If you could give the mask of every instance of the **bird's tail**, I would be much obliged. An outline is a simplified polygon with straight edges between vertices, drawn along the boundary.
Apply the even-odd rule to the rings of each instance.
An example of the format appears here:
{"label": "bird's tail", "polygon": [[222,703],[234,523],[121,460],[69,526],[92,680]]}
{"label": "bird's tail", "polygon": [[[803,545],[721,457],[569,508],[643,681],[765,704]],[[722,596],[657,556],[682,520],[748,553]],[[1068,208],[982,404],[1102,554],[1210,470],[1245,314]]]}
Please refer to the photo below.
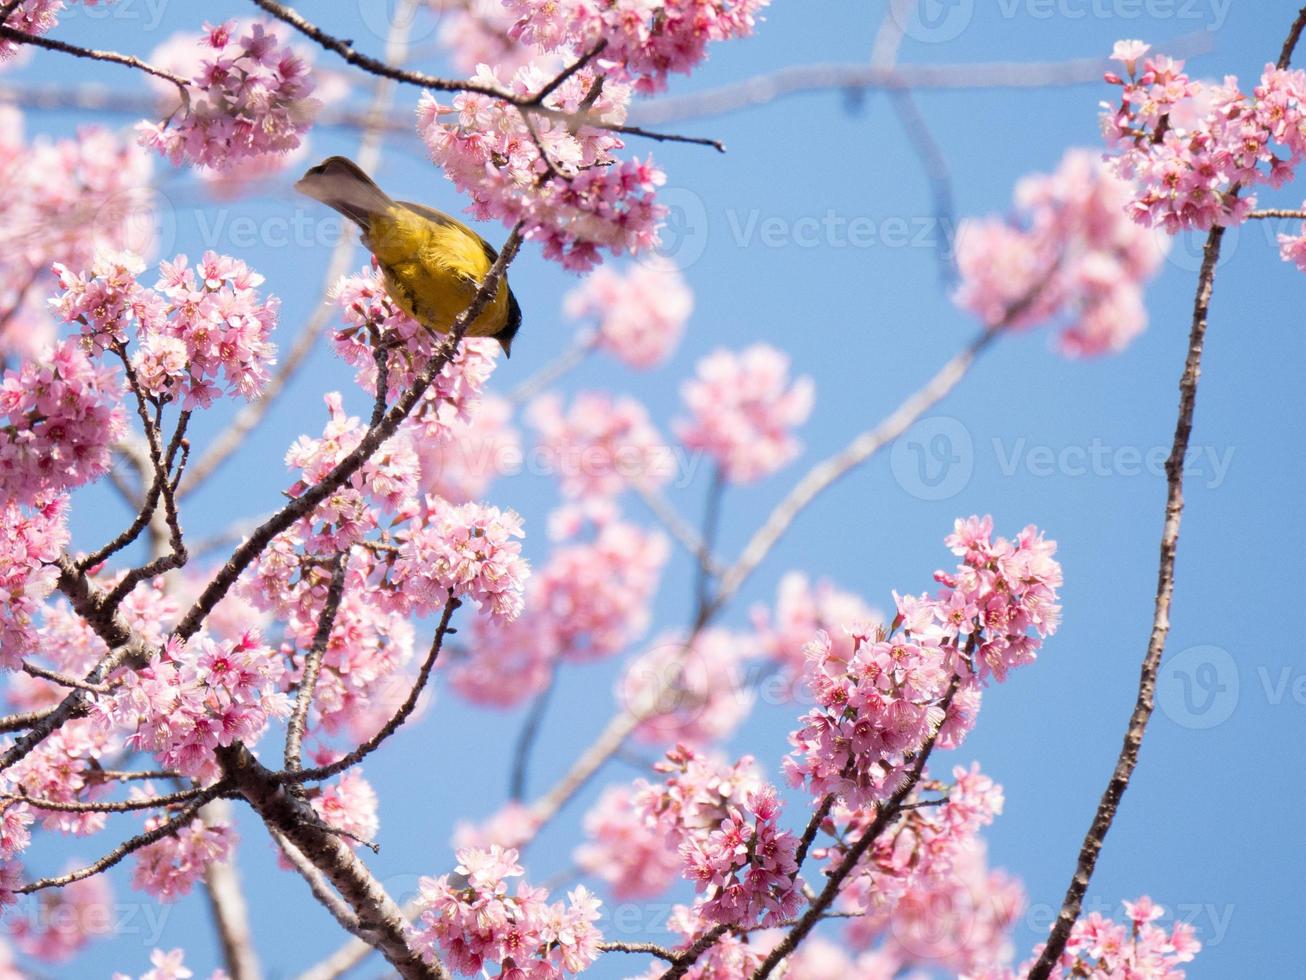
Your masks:
{"label": "bird's tail", "polygon": [[350,160],[341,156],[332,156],[308,170],[294,186],[302,193],[336,210],[356,223],[364,232],[368,232],[372,217],[384,213],[394,202],[379,188],[363,170]]}

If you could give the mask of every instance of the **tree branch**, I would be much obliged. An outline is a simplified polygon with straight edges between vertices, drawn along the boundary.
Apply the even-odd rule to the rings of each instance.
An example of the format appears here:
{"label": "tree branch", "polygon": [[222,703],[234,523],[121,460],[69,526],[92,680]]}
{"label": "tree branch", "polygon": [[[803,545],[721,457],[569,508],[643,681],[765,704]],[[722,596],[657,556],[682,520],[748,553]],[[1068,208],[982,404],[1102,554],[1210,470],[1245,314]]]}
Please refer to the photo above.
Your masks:
{"label": "tree branch", "polygon": [[[1191,435],[1210,307],[1225,228],[1216,225],[1208,234],[1198,277],[1184,368],[1179,383],[1180,399],[1172,447],[1166,462],[1167,490],[1152,627],[1140,672],[1138,692],[1115,768],[1101,798],[1078,855],[1076,866],[1048,940],[1028,975],[1029,980],[1046,980],[1060,957],[1079,914],[1101,850],[1136,766],[1144,737],[1154,706],[1156,680],[1170,627],[1170,612],[1174,593],[1176,557],[1184,503],[1183,490],[1184,466]],[[1306,7],[1302,8],[1293,24],[1279,60],[1279,68],[1286,68],[1306,23]]]}
{"label": "tree branch", "polygon": [[306,657],[294,708],[288,723],[284,752],[285,769],[293,771],[302,768],[301,747],[307,717],[316,688],[322,659],[327,647],[343,594],[348,565],[348,551],[336,556],[332,575],[314,639]]}

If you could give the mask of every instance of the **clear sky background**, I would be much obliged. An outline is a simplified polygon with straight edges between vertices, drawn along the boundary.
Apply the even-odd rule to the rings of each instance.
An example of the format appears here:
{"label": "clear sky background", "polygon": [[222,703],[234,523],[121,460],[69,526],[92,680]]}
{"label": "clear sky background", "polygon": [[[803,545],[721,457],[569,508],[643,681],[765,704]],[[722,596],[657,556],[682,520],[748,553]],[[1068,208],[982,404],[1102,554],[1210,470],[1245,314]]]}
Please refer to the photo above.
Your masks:
{"label": "clear sky background", "polygon": [[[1064,623],[1037,663],[988,693],[978,727],[954,761],[976,760],[1006,788],[1007,811],[988,832],[991,861],[1024,879],[1031,905],[1015,937],[1018,958],[1045,934],[1119,748],[1151,622],[1165,479],[1135,461],[1170,446],[1200,243],[1182,240],[1148,293],[1149,329],[1122,355],[1073,363],[1052,352],[1046,331],[1003,338],[932,417],[956,448],[955,469],[926,472],[952,495],[930,500],[905,450],[895,466],[886,452],[836,487],[800,519],[722,621],[743,628],[752,603],[772,600],[781,573],[798,568],[886,606],[890,590],[925,591],[933,570],[954,562],[941,543],[955,516],[991,512],[1004,535],[1034,522],[1057,540],[1065,574]],[[1089,907],[1110,910],[1143,893],[1192,920],[1205,947],[1189,974],[1195,977],[1301,976],[1297,931],[1302,920],[1301,769],[1306,680],[1295,616],[1302,603],[1286,567],[1300,561],[1305,279],[1278,258],[1271,227],[1251,226],[1229,236],[1217,284],[1198,406],[1167,664],[1142,759],[1089,889]],[[666,369],[639,375],[598,357],[562,382],[565,392],[604,386],[642,399],[664,432],[679,408],[678,385],[704,353],[764,340],[785,349],[819,387],[803,460],[765,482],[728,494],[719,552],[731,557],[806,465],[875,423],[970,338],[978,326],[948,302],[932,248],[948,230],[934,210],[928,181],[884,95],[822,91],[676,127],[725,140],[730,152],[655,144],[692,236],[680,257],[698,305],[682,345]],[[1253,79],[1277,54],[1296,5],[1285,0],[960,0],[934,5],[942,26],[904,39],[902,64],[1056,61],[1104,56],[1121,36],[1194,50],[1193,75]],[[522,714],[471,709],[442,690],[421,723],[404,730],[364,768],[381,796],[381,855],[367,859],[396,894],[411,893],[418,876],[445,870],[455,821],[487,816],[505,801],[507,760]],[[1093,83],[1038,89],[920,92],[917,102],[949,167],[958,216],[1005,211],[1022,174],[1053,169],[1069,146],[1098,147],[1097,106],[1115,90]],[[322,216],[280,180],[228,204],[200,203],[192,183],[159,164],[175,252],[228,251],[262,272],[283,302],[279,341],[285,346],[317,302],[331,242],[279,244],[272,229]],[[192,499],[185,526],[198,537],[274,507],[288,481],[281,455],[296,435],[322,429],[322,392],[340,387],[361,411],[349,374],[323,347],[244,449]],[[779,0],[753,40],[716,47],[707,66],[672,89],[684,94],[796,64],[866,62],[885,3]],[[295,875],[280,872],[260,824],[243,819],[240,863],[268,976],[292,976],[345,938]],[[220,963],[201,892],[166,910],[138,901],[124,868],[112,874],[125,932],[93,946],[69,977],[144,971],[150,946],[184,946],[197,973]],[[527,325],[492,386],[503,392],[552,358],[571,337],[559,301],[576,280],[527,246],[511,272]],[[610,714],[614,664],[566,667],[539,742],[530,787],[541,791],[594,736]],[[94,20],[78,9],[55,35],[144,55],[175,31],[253,10],[248,4],[122,1],[117,16]],[[377,177],[392,193],[456,212],[464,204],[407,133],[390,140]],[[102,82],[118,91],[142,91],[140,75],[42,52],[28,66],[5,72],[3,83]],[[548,479],[523,475],[496,483],[488,499],[526,515],[530,557],[546,554],[543,524],[558,495]],[[753,753],[774,773],[799,708],[760,704],[729,748]],[[600,787],[592,785],[526,854],[533,882],[567,870],[578,820]],[[386,5],[304,4],[305,13],[379,54]],[[655,629],[683,624],[689,612],[689,562],[677,552],[656,605]],[[76,544],[97,543],[127,519],[120,506],[92,493],[79,498]],[[131,125],[129,116],[29,111],[27,133],[65,134],[78,124]],[[315,130],[311,156],[355,152],[356,133]],[[416,24],[416,66],[442,72],[429,18]],[[859,246],[825,230],[856,218],[889,235]],[[706,491],[706,470],[671,498],[696,520]],[[635,974],[644,962],[607,956],[594,976]],[[260,230],[253,241],[235,240],[234,218],[249,216]],[[1261,202],[1300,206],[1300,183]],[[198,447],[224,423],[217,412],[192,437]],[[649,902],[635,916],[656,926],[666,907]],[[93,859],[105,841],[77,841],[76,855]],[[790,230],[767,241],[760,232],[767,218]],[[598,784],[636,775],[617,762]],[[396,107],[412,107],[419,92],[399,90]],[[807,816],[796,798],[787,813],[795,827]],[[133,818],[115,817],[110,825],[134,833]],[[318,66],[340,67],[333,55],[317,52]]]}

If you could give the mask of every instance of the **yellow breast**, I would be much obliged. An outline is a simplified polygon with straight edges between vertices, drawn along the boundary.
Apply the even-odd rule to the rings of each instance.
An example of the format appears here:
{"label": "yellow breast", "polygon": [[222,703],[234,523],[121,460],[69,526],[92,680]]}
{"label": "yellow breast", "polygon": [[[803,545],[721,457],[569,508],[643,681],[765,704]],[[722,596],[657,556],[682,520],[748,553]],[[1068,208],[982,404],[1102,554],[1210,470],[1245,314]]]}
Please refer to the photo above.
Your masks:
{"label": "yellow breast", "polygon": [[[452,218],[438,222],[397,205],[382,217],[374,218],[363,242],[377,258],[391,296],[406,313],[427,328],[440,333],[448,332],[456,318],[471,304],[479,285],[492,263],[479,236]],[[471,325],[469,336],[493,336],[504,328],[508,315],[508,286],[501,281],[495,297]]]}

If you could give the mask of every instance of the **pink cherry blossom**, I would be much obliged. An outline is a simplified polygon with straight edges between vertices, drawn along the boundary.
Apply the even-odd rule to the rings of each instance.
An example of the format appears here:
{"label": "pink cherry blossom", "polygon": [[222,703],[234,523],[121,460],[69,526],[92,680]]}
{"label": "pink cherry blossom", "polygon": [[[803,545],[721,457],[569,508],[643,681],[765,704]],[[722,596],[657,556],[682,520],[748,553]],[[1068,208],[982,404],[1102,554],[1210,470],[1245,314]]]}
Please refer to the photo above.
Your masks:
{"label": "pink cherry blossom", "polygon": [[530,568],[521,555],[518,539],[524,537],[521,519],[515,512],[476,504],[453,505],[436,498],[428,498],[429,511],[423,524],[409,535],[395,562],[391,578],[414,608],[429,610],[441,608],[449,596],[470,598],[481,610],[498,619],[513,620],[523,609],[523,590]]}
{"label": "pink cherry blossom", "polygon": [[[197,817],[173,835],[164,838],[136,852],[132,881],[133,888],[147,893],[164,902],[172,902],[190,893],[195,884],[200,881],[210,864],[226,861],[237,843],[235,828],[222,824],[207,824]],[[151,817],[146,824],[147,831],[160,823],[161,818]]]}
{"label": "pink cherry blossom", "polygon": [[650,258],[620,274],[607,265],[596,270],[564,299],[564,313],[573,319],[594,320],[597,326],[596,343],[633,368],[648,369],[657,366],[668,358],[678,343],[693,308],[693,295],[675,265],[665,260]]}
{"label": "pink cherry blossom", "polygon": [[30,510],[11,500],[0,507],[0,667],[10,670],[17,669],[26,655],[38,647],[38,617],[45,599],[54,589],[58,576],[57,569],[52,565],[68,542],[66,497],[35,499]]}
{"label": "pink cherry blossom", "polygon": [[133,331],[141,343],[130,359],[138,383],[147,394],[168,398],[181,397],[184,408],[207,407],[225,390],[251,400],[261,393],[268,379],[276,350],[269,337],[276,325],[279,301],[275,296],[263,301],[257,290],[265,280],[239,260],[209,252],[191,269],[184,254],[159,264],[160,278],[152,289],[140,286],[135,279],[145,266],[131,254],[100,252],[88,272],[79,275],[61,264],[55,267],[63,293],[51,302],[63,320],[77,323],[97,348],[125,347]]}
{"label": "pink cherry blossom", "polygon": [[682,396],[691,415],[676,424],[676,432],[687,448],[707,453],[721,468],[726,478],[737,483],[753,482],[776,471],[797,457],[802,447],[792,431],[806,421],[814,403],[814,385],[809,377],[789,379],[789,358],[777,349],[758,343],[738,353],[719,350],[699,361],[695,377],[682,385]]}
{"label": "pink cherry blossom", "polygon": [[699,896],[694,913],[709,922],[743,926],[774,925],[793,917],[802,903],[802,884],[794,858],[799,840],[791,833],[776,826],[781,804],[773,787],[757,780],[751,758],[740,759],[733,767],[717,766],[685,746],[676,746],[656,768],[668,774],[663,784],[637,783],[634,803],[647,826],[660,832],[679,850],[684,876],[695,882]]}
{"label": "pink cherry blossom", "polygon": [[564,410],[561,396],[546,393],[529,404],[524,417],[538,434],[540,461],[556,474],[564,494],[573,497],[619,495],[634,482],[655,488],[673,476],[673,462],[669,448],[652,424],[643,405],[629,397],[614,398],[600,392],[582,392],[576,395],[569,409]]}
{"label": "pink cherry blossom", "polygon": [[120,381],[112,367],[92,361],[75,341],[63,341],[40,358],[21,363],[17,369],[6,370],[0,383],[0,471],[0,498],[28,504],[63,490],[78,487],[103,475],[109,466],[111,445],[127,431]]}
{"label": "pink cherry blossom", "polygon": [[[852,651],[836,647],[827,631],[819,631],[807,648],[808,684],[819,705],[801,717],[802,728],[790,735],[794,750],[783,763],[791,784],[806,786],[818,800],[832,793],[854,808],[873,804],[896,792],[912,755],[936,732],[940,747],[956,747],[974,724],[981,684],[991,677],[1002,682],[1011,668],[1032,662],[1043,638],[1056,630],[1060,609],[1056,604],[1061,568],[1052,556],[1056,547],[1031,526],[1013,540],[992,537],[992,519],[973,517],[958,521],[945,542],[963,562],[954,573],[936,572],[935,577],[944,587],[935,598],[898,597],[898,615],[888,627],[866,623],[847,624],[844,629],[852,639]],[[940,705],[956,687],[946,712]]]}
{"label": "pink cherry blossom", "polygon": [[[433,159],[473,202],[470,211],[479,219],[498,218],[511,227],[521,221],[525,238],[541,242],[545,256],[582,271],[597,265],[601,248],[615,255],[639,253],[655,245],[663,210],[653,195],[666,178],[651,160],[621,159],[615,155],[625,145],[616,133],[596,126],[571,124],[564,118],[531,114],[531,122],[512,104],[482,93],[462,92],[445,106],[427,92],[418,106],[418,129]],[[576,71],[544,100],[548,109],[564,115],[583,111],[598,124],[618,125],[624,122],[631,89],[614,79],[597,84],[598,75],[592,67]],[[479,85],[526,100],[542,90],[556,74],[553,60],[537,60],[516,70],[506,84],[493,68],[481,63],[472,79]]]}
{"label": "pink cherry blossom", "polygon": [[1125,212],[1134,189],[1085,151],[1070,151],[1054,174],[1026,176],[1016,189],[1017,220],[994,218],[963,221],[957,233],[956,256],[960,279],[953,301],[992,328],[1028,329],[1047,322],[1059,326],[1058,348],[1067,356],[1085,356],[1119,351],[1147,325],[1142,288],[1155,274],[1167,251],[1163,238],[1130,222]]}
{"label": "pink cherry blossom", "polygon": [[523,875],[516,850],[492,845],[486,849],[465,848],[458,851],[456,872],[466,883],[454,885],[449,875],[421,880],[419,938],[429,956],[439,953],[458,974],[471,975],[491,967],[500,970],[503,977],[527,976],[541,980],[555,980],[584,971],[597,958],[600,935],[594,924],[599,917],[599,902],[583,886],[570,891],[567,903],[548,903],[548,891],[520,882],[510,895],[506,879]]}
{"label": "pink cherry blossom", "polygon": [[1146,59],[1140,75],[1135,64],[1147,48],[1134,41],[1126,65],[1128,79],[1109,73],[1107,81],[1122,88],[1120,105],[1103,113],[1103,126],[1115,171],[1139,185],[1128,210],[1135,221],[1174,234],[1181,230],[1242,223],[1257,202],[1253,187],[1266,183],[1277,187],[1289,180],[1306,152],[1306,72],[1267,65],[1250,96],[1240,90],[1237,79],[1230,75],[1220,84],[1193,81],[1184,71],[1184,63],[1159,54]]}
{"label": "pink cherry blossom", "polygon": [[129,732],[128,745],[154,753],[162,765],[200,779],[213,779],[218,770],[214,750],[241,741],[255,743],[272,718],[283,717],[290,711],[287,696],[279,689],[284,665],[257,633],[249,632],[234,641],[218,642],[202,634],[184,644],[172,638],[144,670],[128,674],[113,694],[97,704],[98,718],[105,725]]}
{"label": "pink cherry blossom", "polygon": [[370,783],[364,778],[361,769],[354,769],[346,772],[334,783],[325,787],[311,801],[314,809],[326,824],[344,833],[357,847],[358,841],[372,841],[376,836],[379,828],[378,809],[378,798]]}
{"label": "pink cherry blossom", "polygon": [[650,897],[663,893],[679,876],[681,862],[677,849],[668,844],[666,831],[650,821],[634,806],[634,794],[628,787],[612,786],[607,789],[584,817],[585,841],[574,850],[575,860],[581,870],[604,881],[611,889],[615,898],[624,900]]}
{"label": "pink cherry blossom", "polygon": [[655,91],[665,87],[668,73],[687,73],[707,57],[708,43],[749,36],[767,0],[670,0],[654,3],[644,0],[505,0],[505,7],[521,17],[511,35],[546,50],[588,51],[603,43],[602,62],[617,78],[635,81],[641,91]]}
{"label": "pink cherry blossom", "polygon": [[[258,21],[239,29],[233,21],[218,25],[207,25],[205,32],[195,38],[190,59],[198,59],[198,66],[188,64],[177,72],[188,79],[187,99],[161,123],[141,122],[137,128],[141,144],[168,157],[174,165],[184,162],[220,170],[245,159],[290,151],[298,147],[321,103],[313,97],[314,82],[307,63],[279,39],[277,31]],[[173,64],[182,60],[175,41],[171,46]]]}

